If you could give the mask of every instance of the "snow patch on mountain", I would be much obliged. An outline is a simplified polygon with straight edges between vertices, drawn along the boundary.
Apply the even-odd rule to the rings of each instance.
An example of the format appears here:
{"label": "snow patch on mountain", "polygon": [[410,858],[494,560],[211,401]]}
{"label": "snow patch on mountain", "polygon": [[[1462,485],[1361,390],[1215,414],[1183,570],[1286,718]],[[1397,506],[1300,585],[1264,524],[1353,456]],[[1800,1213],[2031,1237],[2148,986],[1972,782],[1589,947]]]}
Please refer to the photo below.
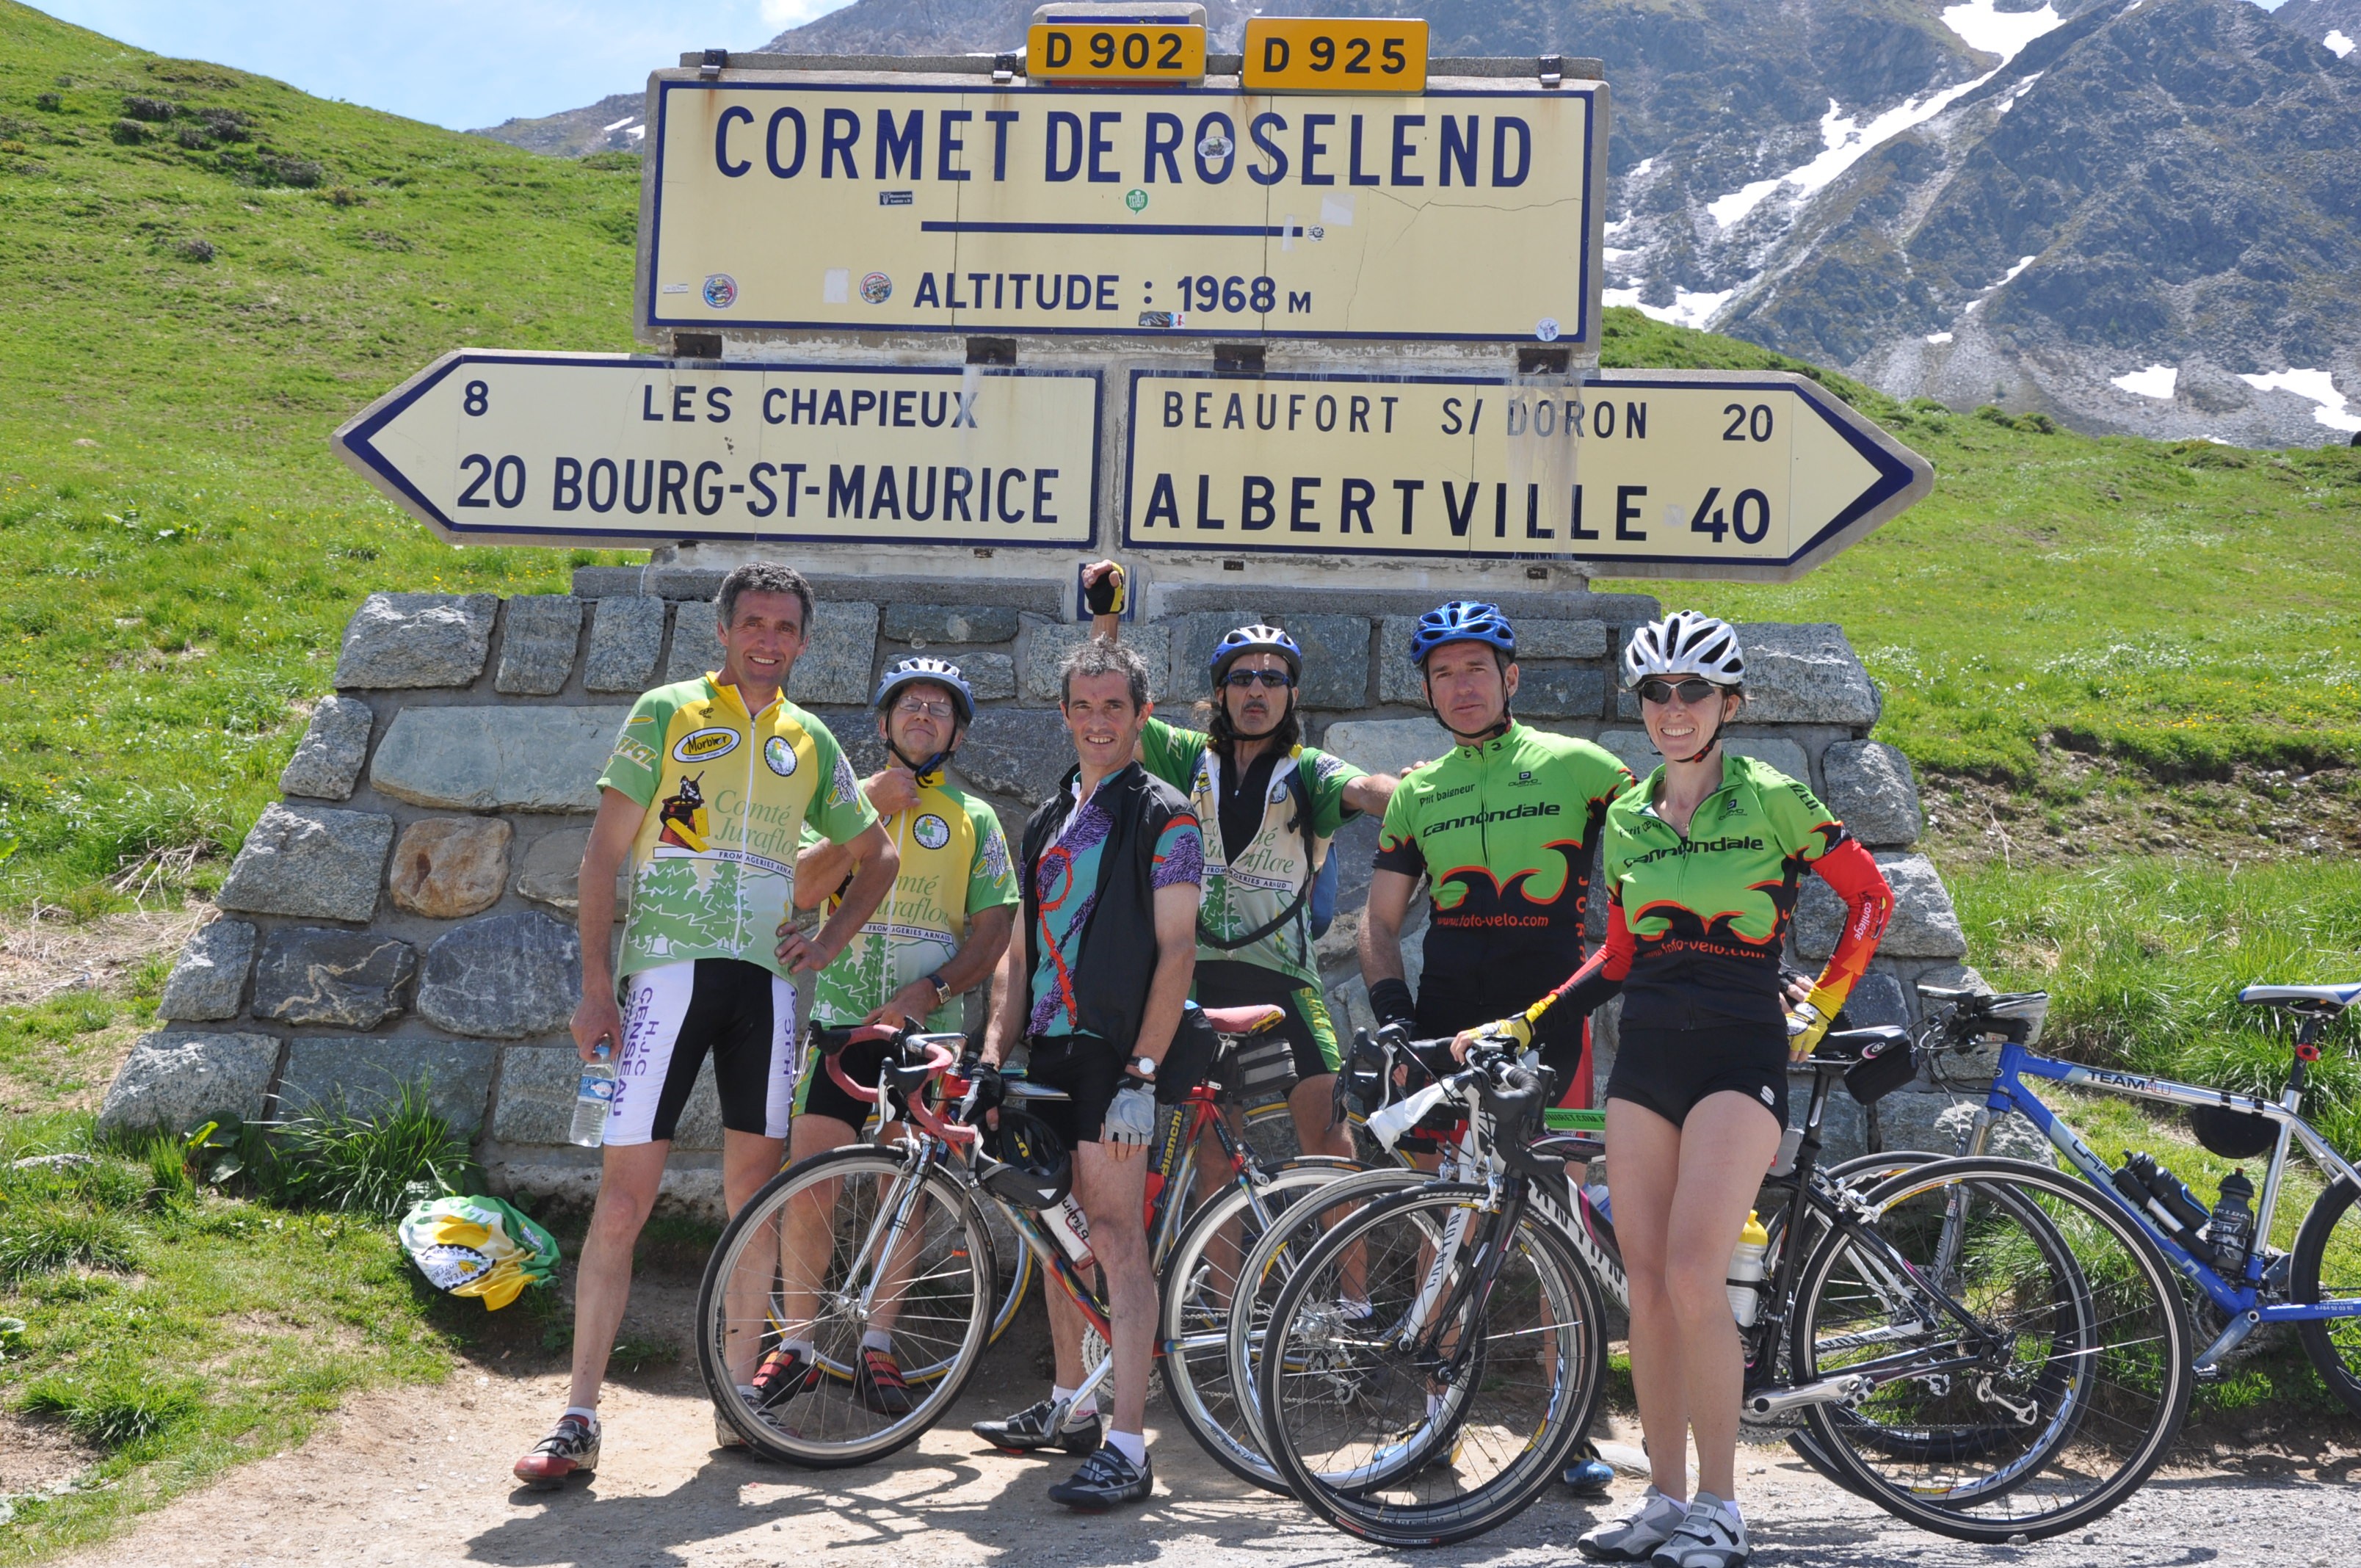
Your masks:
{"label": "snow patch on mountain", "polygon": [[2292,367],[2287,371],[2262,375],[2241,374],[2239,378],[2258,390],[2289,392],[2314,402],[2313,421],[2327,428],[2346,433],[2361,433],[2361,413],[2356,413],[2347,399],[2334,388],[2333,374],[2325,369]]}
{"label": "snow patch on mountain", "polygon": [[2000,55],[2004,61],[2011,60],[2033,40],[2060,26],[2064,20],[2051,4],[2033,12],[1999,12],[1993,0],[1971,0],[1967,3],[1947,6],[1940,15],[1944,23],[1973,49]]}
{"label": "snow patch on mountain", "polygon": [[2356,41],[2339,29],[2332,29],[2323,38],[2323,46],[2341,58],[2347,56],[2356,49]]}
{"label": "snow patch on mountain", "polygon": [[1954,102],[1992,80],[1989,74],[1921,99],[1914,97],[1863,124],[1845,114],[1833,97],[1820,123],[1825,149],[1809,162],[1779,177],[1755,181],[1708,203],[1707,210],[1724,230],[1737,225],[1781,186],[1794,186],[1799,196],[1807,197],[1828,187],[1869,152],[1886,140],[1934,117]]}
{"label": "snow patch on mountain", "polygon": [[2169,400],[2173,397],[2180,373],[2177,366],[2153,365],[2145,368],[2111,378],[2110,384],[2133,395],[2159,400]]}
{"label": "snow patch on mountain", "polygon": [[1700,292],[1676,287],[1673,302],[1668,307],[1643,302],[1640,287],[1602,290],[1602,303],[1606,306],[1626,306],[1635,308],[1653,319],[1703,330],[1736,291]]}

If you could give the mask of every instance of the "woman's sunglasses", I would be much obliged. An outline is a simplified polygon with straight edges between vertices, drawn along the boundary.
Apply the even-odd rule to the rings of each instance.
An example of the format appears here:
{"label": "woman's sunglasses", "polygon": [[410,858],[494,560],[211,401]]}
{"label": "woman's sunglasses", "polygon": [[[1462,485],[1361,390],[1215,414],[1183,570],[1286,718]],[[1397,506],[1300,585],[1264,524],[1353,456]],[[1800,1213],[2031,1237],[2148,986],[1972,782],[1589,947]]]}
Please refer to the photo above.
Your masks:
{"label": "woman's sunglasses", "polygon": [[1675,684],[1661,679],[1643,680],[1638,686],[1638,694],[1643,702],[1661,706],[1669,704],[1676,695],[1683,705],[1692,707],[1705,702],[1720,688],[1701,678],[1690,678]]}
{"label": "woman's sunglasses", "polygon": [[1283,689],[1292,685],[1294,678],[1284,671],[1257,670],[1233,670],[1225,675],[1224,684],[1231,687],[1244,689],[1258,685],[1270,689]]}

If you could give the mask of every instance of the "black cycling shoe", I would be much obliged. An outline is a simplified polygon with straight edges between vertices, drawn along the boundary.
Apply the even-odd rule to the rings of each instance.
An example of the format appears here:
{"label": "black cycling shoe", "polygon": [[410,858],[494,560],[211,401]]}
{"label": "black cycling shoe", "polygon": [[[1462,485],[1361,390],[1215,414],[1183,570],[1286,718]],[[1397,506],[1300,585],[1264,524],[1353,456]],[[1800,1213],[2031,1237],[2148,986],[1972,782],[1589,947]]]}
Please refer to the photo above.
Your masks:
{"label": "black cycling shoe", "polygon": [[1055,1426],[1056,1404],[1047,1398],[1005,1420],[974,1422],[971,1430],[979,1437],[1007,1453],[1019,1453],[1056,1445],[1075,1455],[1088,1454],[1100,1447],[1104,1421],[1094,1409],[1085,1421],[1076,1422],[1071,1417],[1063,1427]]}
{"label": "black cycling shoe", "polygon": [[1153,1489],[1152,1460],[1135,1466],[1120,1451],[1110,1444],[1095,1449],[1069,1480],[1048,1488],[1050,1500],[1079,1510],[1102,1511],[1116,1505],[1148,1499]]}
{"label": "black cycling shoe", "polygon": [[757,1410],[766,1410],[816,1388],[823,1371],[818,1362],[799,1350],[782,1346],[769,1353],[751,1380],[752,1404]]}
{"label": "black cycling shoe", "polygon": [[859,1354],[854,1380],[859,1398],[863,1406],[872,1412],[898,1420],[910,1412],[914,1404],[910,1390],[891,1351],[864,1347]]}

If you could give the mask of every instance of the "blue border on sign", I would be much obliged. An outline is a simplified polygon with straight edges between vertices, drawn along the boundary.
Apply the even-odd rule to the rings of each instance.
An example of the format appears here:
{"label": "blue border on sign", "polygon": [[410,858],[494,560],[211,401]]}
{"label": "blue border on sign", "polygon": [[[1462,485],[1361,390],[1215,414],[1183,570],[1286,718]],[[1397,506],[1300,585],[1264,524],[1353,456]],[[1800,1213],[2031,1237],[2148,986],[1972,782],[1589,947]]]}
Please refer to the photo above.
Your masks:
{"label": "blue border on sign", "polygon": [[[1045,327],[897,323],[870,326],[852,321],[663,316],[659,312],[658,262],[663,245],[664,160],[671,95],[675,90],[865,93],[893,93],[978,91],[939,84],[668,81],[657,82],[658,111],[644,156],[653,190],[646,249],[647,268],[641,326],[706,329],[736,325],[754,330],[883,331],[965,335],[1091,336],[1175,341],[1242,338],[1317,341],[1532,343],[1542,341],[1533,334],[1423,334],[1291,331],[1264,327],[1233,329],[1163,329],[1131,326]],[[1589,342],[1593,333],[1589,235],[1594,203],[1591,167],[1583,170],[1584,240],[1577,253],[1577,327],[1552,342],[1570,345]],[[1090,92],[1126,96],[1268,97],[1290,94],[1149,85],[1091,86]],[[1406,98],[1565,99],[1568,91],[1535,88],[1521,90],[1432,89]],[[1587,148],[1595,165],[1598,156],[1597,93],[1576,83],[1572,91],[1583,103]],[[1074,87],[1005,87],[989,89],[994,96],[1045,96],[1073,103]]]}
{"label": "blue border on sign", "polygon": [[[374,436],[429,392],[464,367],[486,364],[554,366],[625,370],[639,374],[676,369],[682,360],[652,356],[578,356],[462,350],[341,437],[342,444],[392,489],[408,498],[416,510],[453,534],[497,537],[664,540],[704,539],[748,543],[836,545],[977,545],[977,540],[965,536],[902,536],[873,542],[837,534],[704,532],[693,526],[640,529],[524,527],[456,522],[422,493],[375,445]],[[699,361],[698,367],[730,371],[863,373],[962,377],[972,367],[980,376],[1088,379],[1093,383],[1092,480],[1085,541],[995,541],[987,547],[1068,551],[1089,548],[1098,539],[1097,465],[1104,416],[1103,375],[1098,370],[979,367],[945,367],[773,361]]]}
{"label": "blue border on sign", "polygon": [[[1769,388],[1795,394],[1875,468],[1879,477],[1832,521],[1787,557],[1751,557],[1723,564],[1758,568],[1791,566],[1896,495],[1911,488],[1915,471],[1831,409],[1825,390],[1807,379],[1775,381],[1657,378],[1640,371],[1630,375],[1601,376],[1571,384],[1580,390],[1636,389],[1694,389],[1761,392]],[[1128,386],[1121,507],[1121,537],[1124,547],[1148,550],[1189,549],[1202,554],[1302,554],[1338,555],[1333,547],[1253,543],[1143,542],[1133,538],[1132,483],[1138,423],[1137,395],[1142,380],[1236,379],[1356,385],[1438,384],[1499,389],[1508,384],[1496,378],[1448,375],[1359,375],[1348,373],[1276,372],[1250,378],[1217,369],[1134,368]],[[1713,558],[1694,554],[1585,555],[1524,551],[1394,549],[1348,553],[1345,558],[1385,556],[1450,560],[1587,560],[1621,565],[1714,565]]]}

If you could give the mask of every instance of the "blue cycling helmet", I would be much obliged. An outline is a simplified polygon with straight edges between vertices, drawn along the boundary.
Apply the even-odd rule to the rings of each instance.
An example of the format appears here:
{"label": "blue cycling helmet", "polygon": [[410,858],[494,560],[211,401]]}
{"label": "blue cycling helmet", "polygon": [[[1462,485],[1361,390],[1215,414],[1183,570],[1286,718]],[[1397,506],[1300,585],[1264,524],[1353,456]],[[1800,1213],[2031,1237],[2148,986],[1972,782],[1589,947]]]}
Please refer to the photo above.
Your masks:
{"label": "blue cycling helmet", "polygon": [[1235,660],[1252,652],[1278,653],[1287,663],[1291,679],[1301,681],[1302,662],[1300,646],[1282,630],[1262,623],[1255,623],[1228,631],[1218,642],[1209,660],[1209,677],[1211,685],[1219,689]]}
{"label": "blue cycling helmet", "polygon": [[916,656],[899,661],[883,675],[873,699],[873,708],[883,711],[902,687],[923,682],[940,685],[951,694],[957,720],[962,727],[972,721],[975,708],[972,692],[960,667],[947,661],[928,656]]}
{"label": "blue cycling helmet", "polygon": [[1411,638],[1411,654],[1414,665],[1422,667],[1434,648],[1452,642],[1478,641],[1493,647],[1508,659],[1516,656],[1517,644],[1513,629],[1496,605],[1483,601],[1453,600],[1422,615]]}

